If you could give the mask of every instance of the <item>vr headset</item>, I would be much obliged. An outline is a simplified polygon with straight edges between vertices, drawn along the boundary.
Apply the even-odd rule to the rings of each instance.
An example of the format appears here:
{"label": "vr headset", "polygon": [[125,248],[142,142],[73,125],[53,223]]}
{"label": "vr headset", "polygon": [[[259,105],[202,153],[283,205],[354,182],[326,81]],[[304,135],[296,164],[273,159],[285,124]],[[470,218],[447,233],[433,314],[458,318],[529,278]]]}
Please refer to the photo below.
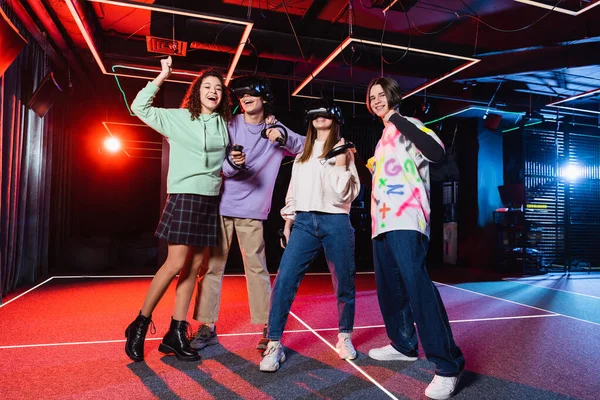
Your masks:
{"label": "vr headset", "polygon": [[273,100],[273,95],[271,91],[269,83],[265,80],[257,76],[246,76],[232,80],[230,84],[230,88],[235,95],[239,98],[243,97],[246,93],[252,96],[261,97],[265,101],[269,101]]}
{"label": "vr headset", "polygon": [[305,107],[305,120],[306,124],[319,117],[322,117],[330,119],[334,119],[338,124],[343,125],[344,121],[341,109],[338,105],[325,99],[317,99],[307,103]]}

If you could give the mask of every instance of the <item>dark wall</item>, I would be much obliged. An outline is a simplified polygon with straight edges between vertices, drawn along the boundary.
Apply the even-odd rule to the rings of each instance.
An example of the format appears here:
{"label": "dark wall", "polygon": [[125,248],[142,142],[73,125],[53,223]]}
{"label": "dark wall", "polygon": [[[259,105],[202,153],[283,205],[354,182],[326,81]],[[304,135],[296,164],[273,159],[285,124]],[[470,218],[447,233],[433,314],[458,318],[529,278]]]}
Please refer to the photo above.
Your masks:
{"label": "dark wall", "polygon": [[[458,201],[456,209],[456,221],[458,225],[458,256],[457,265],[463,267],[476,267],[482,264],[482,261],[477,253],[480,246],[480,238],[481,230],[478,226],[478,154],[479,150],[478,133],[478,119],[447,119],[433,129],[439,132],[439,136],[445,144],[447,155],[452,153],[460,174],[458,190]],[[431,191],[431,204],[432,208],[430,246],[428,257],[428,264],[433,268],[443,266],[443,224],[445,220],[445,207],[443,206],[442,181],[433,181]],[[442,163],[430,166],[433,175],[441,175],[439,168],[449,168],[448,158]]]}
{"label": "dark wall", "polygon": [[[128,124],[141,124],[138,118],[130,115],[114,78],[106,76],[97,76],[96,93],[83,92],[79,87],[69,99],[72,112],[67,122],[73,135],[70,215],[71,237],[59,257],[54,273],[79,271],[84,272],[110,270],[117,272],[125,268],[155,266],[156,242],[152,236],[157,222],[160,209],[160,160],[143,158],[130,158],[124,153],[108,154],[103,148],[103,142],[109,135],[102,122],[116,122]],[[147,81],[122,79],[121,83],[129,101],[133,100],[135,94]],[[117,136],[135,134],[131,127],[115,125],[110,130]],[[160,134],[151,132],[144,132],[146,139],[160,141]],[[162,102],[159,95],[157,105]]]}

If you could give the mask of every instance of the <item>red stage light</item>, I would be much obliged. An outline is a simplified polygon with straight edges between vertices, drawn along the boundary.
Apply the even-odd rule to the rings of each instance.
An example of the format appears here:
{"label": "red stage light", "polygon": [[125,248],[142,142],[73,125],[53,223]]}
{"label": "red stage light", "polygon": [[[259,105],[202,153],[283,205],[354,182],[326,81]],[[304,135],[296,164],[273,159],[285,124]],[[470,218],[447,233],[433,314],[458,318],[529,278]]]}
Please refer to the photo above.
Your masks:
{"label": "red stage light", "polygon": [[117,138],[113,137],[109,137],[105,139],[104,144],[105,149],[110,152],[114,153],[120,150],[121,150],[121,143]]}

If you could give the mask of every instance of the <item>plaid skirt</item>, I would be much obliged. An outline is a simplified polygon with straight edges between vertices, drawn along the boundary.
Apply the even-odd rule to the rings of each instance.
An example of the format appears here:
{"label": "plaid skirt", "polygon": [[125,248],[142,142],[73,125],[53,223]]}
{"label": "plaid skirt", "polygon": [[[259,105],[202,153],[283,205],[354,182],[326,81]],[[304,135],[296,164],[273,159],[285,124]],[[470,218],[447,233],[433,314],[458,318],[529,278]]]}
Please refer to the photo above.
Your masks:
{"label": "plaid skirt", "polygon": [[193,194],[169,194],[157,229],[155,233],[156,237],[167,240],[169,244],[181,244],[200,247],[211,246],[216,246],[217,242],[219,203],[219,196],[208,196]]}

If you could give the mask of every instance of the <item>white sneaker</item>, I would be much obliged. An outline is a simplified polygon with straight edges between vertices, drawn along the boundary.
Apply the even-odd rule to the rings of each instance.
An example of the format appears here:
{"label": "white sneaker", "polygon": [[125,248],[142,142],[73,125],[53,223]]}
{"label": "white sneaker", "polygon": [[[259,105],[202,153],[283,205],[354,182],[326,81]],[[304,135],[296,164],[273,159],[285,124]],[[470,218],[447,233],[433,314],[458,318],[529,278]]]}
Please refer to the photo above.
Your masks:
{"label": "white sneaker", "polygon": [[393,360],[404,361],[414,361],[418,360],[418,357],[409,357],[398,351],[391,345],[387,345],[387,346],[380,348],[371,349],[368,354],[370,358],[383,361],[389,361]]}
{"label": "white sneaker", "polygon": [[435,375],[432,381],[428,386],[425,391],[426,396],[432,399],[439,400],[444,400],[450,398],[454,393],[459,380],[460,376],[450,377],[446,377]]}
{"label": "white sneaker", "polygon": [[263,353],[263,358],[260,363],[260,371],[267,372],[276,372],[279,368],[281,363],[283,363],[286,359],[283,347],[279,341],[270,341],[267,346],[267,349]]}
{"label": "white sneaker", "polygon": [[339,354],[341,359],[345,359],[350,360],[356,359],[357,353],[351,341],[350,333],[338,333],[338,341],[336,345],[336,350]]}

